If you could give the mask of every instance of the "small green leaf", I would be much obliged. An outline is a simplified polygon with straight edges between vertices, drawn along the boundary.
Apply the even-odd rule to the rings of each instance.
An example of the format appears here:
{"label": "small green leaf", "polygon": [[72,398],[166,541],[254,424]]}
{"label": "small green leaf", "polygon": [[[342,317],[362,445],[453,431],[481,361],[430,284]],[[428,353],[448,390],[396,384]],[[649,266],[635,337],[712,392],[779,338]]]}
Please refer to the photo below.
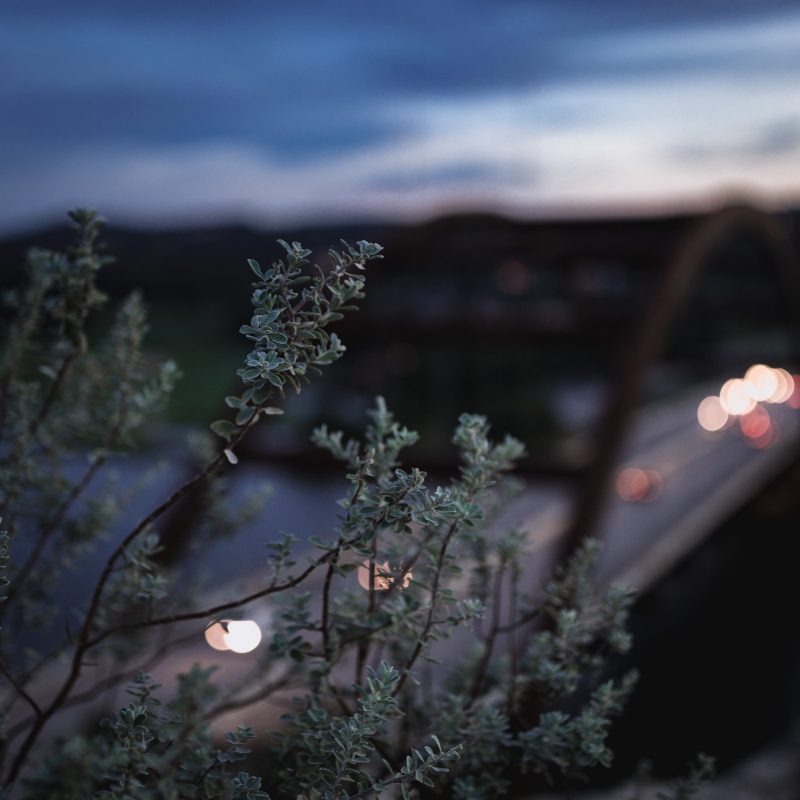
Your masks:
{"label": "small green leaf", "polygon": [[251,407],[242,407],[238,412],[236,416],[235,421],[237,426],[242,426],[249,422],[252,418],[255,412],[255,408]]}
{"label": "small green leaf", "polygon": [[238,428],[230,421],[221,419],[213,422],[210,426],[211,430],[219,436],[229,441],[238,431]]}

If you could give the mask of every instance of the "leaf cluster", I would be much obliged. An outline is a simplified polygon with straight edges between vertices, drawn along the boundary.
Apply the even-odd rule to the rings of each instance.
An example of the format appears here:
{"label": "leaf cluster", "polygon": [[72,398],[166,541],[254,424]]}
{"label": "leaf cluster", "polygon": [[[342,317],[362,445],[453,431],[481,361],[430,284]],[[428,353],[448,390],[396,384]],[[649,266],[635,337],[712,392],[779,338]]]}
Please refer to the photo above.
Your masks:
{"label": "leaf cluster", "polygon": [[[24,785],[32,798],[266,798],[261,777],[239,770],[251,749],[252,729],[242,724],[218,743],[211,724],[221,714],[247,709],[281,691],[296,704],[274,736],[260,738],[265,781],[274,798],[353,800],[361,797],[437,795],[472,800],[505,796],[515,769],[571,778],[611,762],[606,736],[635,680],[600,681],[609,657],[630,647],[626,624],[632,596],[618,586],[598,593],[590,576],[598,546],[587,542],[541,590],[524,582],[527,534],[496,523],[516,490],[508,475],[525,449],[513,436],[494,441],[486,417],[463,413],[451,438],[461,466],[445,485],[432,485],[423,470],[404,466],[405,451],[419,440],[377,397],[360,440],[320,426],[311,438],[347,470],[348,489],[332,534],[310,538],[311,553],[299,554],[291,533],[268,542],[258,590],[197,610],[189,581],[173,581],[162,563],[161,516],[191,497],[206,513],[195,534],[204,542],[260,509],[226,506],[230,484],[218,467],[237,463],[236,447],[261,419],[283,412],[271,403],[341,356],[345,347],[331,327],[363,297],[365,264],[381,257],[381,246],[363,241],[329,251],[326,268],[311,264],[308,249],[281,241],[284,256],[267,268],[252,260],[252,316],[240,330],[251,347],[238,374],[243,391],[224,400],[235,414],[210,426],[225,441],[221,449],[200,442],[206,460],[196,474],[112,544],[89,597],[65,616],[66,638],[52,654],[12,650],[14,638],[57,608],[58,579],[102,542],[127,505],[113,480],[86,493],[110,458],[135,446],[135,434],[163,406],[179,374],[174,363],[151,364],[141,350],[147,326],[142,299],[135,293],[122,304],[101,347],[90,348],[85,320],[104,300],[93,280],[107,258],[96,251],[101,221],[93,212],[75,212],[77,244],[64,254],[31,253],[29,290],[18,299],[18,314],[4,352],[0,377],[1,454],[0,507],[10,535],[0,539],[0,567],[10,574],[1,653],[14,653],[14,691],[3,700],[6,715],[23,700],[33,713],[9,729],[16,749],[4,776],[7,788]],[[107,718],[95,733],[72,737],[45,757],[34,749],[53,716],[82,699],[76,687],[91,658],[112,668],[108,686],[130,678],[135,661],[152,649],[143,664],[158,666],[184,624],[196,638],[220,613],[234,617],[244,609],[272,621],[261,656],[221,692],[211,682],[212,669],[196,666],[178,677],[177,687],[162,706],[157,685],[142,665],[129,690],[134,700]],[[25,690],[56,652],[66,665],[53,690],[33,697]],[[6,568],[7,554],[20,539],[32,544]],[[77,453],[85,462],[82,472],[63,468]]]}
{"label": "leaf cluster", "polygon": [[48,758],[28,785],[31,796],[65,800],[90,797],[100,800],[147,800],[154,797],[194,800],[229,797],[245,800],[268,800],[269,796],[261,788],[261,779],[246,772],[231,770],[250,755],[252,749],[248,745],[255,735],[251,727],[241,725],[226,734],[222,747],[215,746],[202,714],[203,706],[216,694],[209,681],[211,670],[195,665],[190,672],[180,676],[177,695],[163,707],[156,694],[159,686],[150,675],[139,673],[126,691],[136,699],[101,722],[99,732],[90,739],[76,737],[63,743],[56,753]]}
{"label": "leaf cluster", "polygon": [[369,261],[381,258],[381,246],[363,240],[352,246],[343,241],[343,250],[332,249],[328,251],[330,265],[327,271],[315,264],[312,275],[307,274],[311,252],[299,243],[279,240],[286,256],[264,269],[253,259],[248,262],[256,277],[251,298],[253,313],[248,324],[241,325],[240,332],[253,344],[244,365],[237,373],[246,387],[240,396],[228,396],[224,402],[236,412],[234,420],[218,420],[211,425],[215,433],[229,441],[238,436],[245,427],[254,424],[260,414],[281,414],[281,410],[266,404],[275,393],[283,398],[286,385],[298,391],[320,367],[333,363],[344,353],[345,347],[335,332],[329,331],[330,325],[343,318],[343,312],[356,310],[355,302],[363,298],[365,281],[363,270]]}

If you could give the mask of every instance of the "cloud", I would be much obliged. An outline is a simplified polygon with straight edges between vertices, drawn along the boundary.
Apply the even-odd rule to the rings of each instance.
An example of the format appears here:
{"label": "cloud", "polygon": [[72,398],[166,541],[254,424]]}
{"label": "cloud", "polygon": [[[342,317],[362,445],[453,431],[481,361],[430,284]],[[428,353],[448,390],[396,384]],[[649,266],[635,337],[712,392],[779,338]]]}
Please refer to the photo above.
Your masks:
{"label": "cloud", "polygon": [[[796,122],[779,119],[778,109],[799,106],[796,77],[800,69],[800,17],[794,0],[643,3],[630,0],[486,0],[322,3],[303,0],[278,5],[256,0],[113,3],[85,0],[77,8],[56,0],[28,3],[6,0],[0,8],[0,101],[4,147],[0,152],[0,191],[17,199],[0,210],[0,227],[27,224],[77,201],[98,203],[134,220],[245,215],[260,219],[345,214],[418,214],[442,204],[469,201],[527,205],[628,190],[637,198],[646,183],[653,194],[672,186],[670,158],[709,159],[708,186],[747,150],[753,164],[781,158],[796,145]],[[759,103],[741,104],[742,87]]]}
{"label": "cloud", "polygon": [[687,142],[670,149],[670,154],[676,161],[692,163],[703,162],[721,162],[758,160],[795,154],[800,155],[800,117],[792,116],[780,118],[763,125],[754,131],[733,141],[720,140],[701,143]]}
{"label": "cloud", "polygon": [[449,189],[476,190],[490,186],[500,186],[523,182],[530,186],[534,173],[531,169],[525,172],[517,171],[513,176],[509,175],[509,168],[500,163],[459,161],[453,163],[415,171],[392,169],[377,174],[365,182],[366,186],[372,189],[397,192],[416,192],[434,187],[445,187]]}

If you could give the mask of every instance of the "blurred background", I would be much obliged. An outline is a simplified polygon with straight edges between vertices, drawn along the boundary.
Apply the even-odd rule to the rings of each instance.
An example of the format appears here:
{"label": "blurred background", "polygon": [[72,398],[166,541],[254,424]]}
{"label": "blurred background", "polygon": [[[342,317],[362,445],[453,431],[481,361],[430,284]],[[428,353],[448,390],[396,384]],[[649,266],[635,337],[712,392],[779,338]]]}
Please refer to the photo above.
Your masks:
{"label": "blurred background", "polygon": [[[449,434],[460,411],[478,411],[526,442],[524,511],[536,557],[550,561],[588,534],[606,541],[598,578],[627,580],[642,592],[633,625],[638,644],[630,659],[644,674],[630,713],[617,728],[617,778],[646,755],[664,775],[678,771],[698,749],[717,755],[724,771],[792,733],[800,709],[798,595],[794,541],[800,516],[800,388],[797,325],[800,318],[800,8],[795,0],[678,0],[661,4],[614,0],[293,3],[233,2],[6,2],[0,8],[0,265],[3,289],[19,281],[24,253],[33,243],[56,248],[68,241],[63,211],[80,205],[97,206],[112,223],[105,241],[117,258],[101,282],[114,298],[141,286],[150,307],[152,358],[174,356],[185,374],[168,414],[173,435],[221,415],[246,345],[235,331],[249,315],[247,258],[270,261],[277,237],[300,240],[320,257],[338,238],[379,240],[387,259],[372,270],[364,309],[341,327],[349,354],[290,405],[290,412],[244,452],[245,475],[266,475],[293,502],[270,508],[270,531],[290,522],[302,536],[330,523],[336,508],[316,509],[309,498],[336,497],[341,482],[307,443],[311,428],[322,421],[355,432],[375,394],[383,394],[400,419],[423,435],[412,457],[436,475],[453,469]],[[231,575],[241,568],[260,525],[226,551]],[[172,524],[179,542],[186,515]]]}

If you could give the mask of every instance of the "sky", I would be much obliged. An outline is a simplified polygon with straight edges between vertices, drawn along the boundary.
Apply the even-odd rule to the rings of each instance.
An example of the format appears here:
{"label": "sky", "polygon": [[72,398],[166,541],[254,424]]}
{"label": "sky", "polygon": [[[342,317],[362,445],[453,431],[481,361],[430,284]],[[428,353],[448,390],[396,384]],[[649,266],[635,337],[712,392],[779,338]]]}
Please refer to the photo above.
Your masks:
{"label": "sky", "polygon": [[31,229],[59,220],[65,209],[79,205],[97,206],[116,223],[138,225],[197,225],[236,221],[268,228],[289,224],[377,219],[406,222],[453,210],[488,210],[522,217],[627,212],[706,206],[736,195],[775,205],[800,200],[800,5],[796,0],[468,0],[290,0],[128,0],[2,0],[0,10],[0,236]]}

